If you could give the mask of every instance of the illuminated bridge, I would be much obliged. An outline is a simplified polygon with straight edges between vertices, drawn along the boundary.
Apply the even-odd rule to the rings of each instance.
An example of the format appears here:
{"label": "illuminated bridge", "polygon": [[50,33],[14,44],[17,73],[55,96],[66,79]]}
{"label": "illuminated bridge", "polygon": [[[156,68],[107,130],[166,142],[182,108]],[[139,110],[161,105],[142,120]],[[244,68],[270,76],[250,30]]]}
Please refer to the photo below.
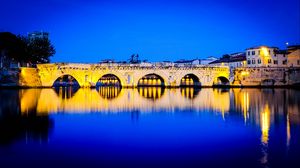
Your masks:
{"label": "illuminated bridge", "polygon": [[183,87],[188,86],[198,87],[220,85],[228,85],[230,84],[229,80],[230,74],[229,68],[224,66],[191,66],[187,67],[163,66],[158,66],[144,67],[139,64],[82,64],[60,63],[54,63],[52,64],[41,64],[37,65],[37,68],[21,68],[19,78],[19,85],[27,87],[52,87],[56,85],[74,85],[76,84],[82,87],[110,86],[127,87],[159,86],[170,87]]}

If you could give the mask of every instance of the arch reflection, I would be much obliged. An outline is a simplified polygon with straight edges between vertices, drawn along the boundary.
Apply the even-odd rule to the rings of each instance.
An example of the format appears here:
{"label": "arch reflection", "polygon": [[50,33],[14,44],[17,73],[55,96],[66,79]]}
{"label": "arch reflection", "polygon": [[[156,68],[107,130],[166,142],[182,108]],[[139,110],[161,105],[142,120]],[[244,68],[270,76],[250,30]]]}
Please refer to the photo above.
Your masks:
{"label": "arch reflection", "polygon": [[64,99],[68,99],[74,96],[77,91],[78,91],[79,87],[69,86],[71,87],[54,87],[55,92],[57,93],[58,97]]}
{"label": "arch reflection", "polygon": [[122,88],[121,87],[117,87],[109,86],[107,87],[97,87],[96,89],[100,96],[105,99],[112,99],[118,97],[120,93]]}
{"label": "arch reflection", "polygon": [[186,98],[192,99],[196,98],[199,93],[201,89],[199,89],[192,87],[183,87],[185,88],[180,88],[181,95]]}
{"label": "arch reflection", "polygon": [[164,87],[139,87],[138,90],[139,94],[143,97],[149,99],[155,100],[161,98],[163,96],[165,89]]}

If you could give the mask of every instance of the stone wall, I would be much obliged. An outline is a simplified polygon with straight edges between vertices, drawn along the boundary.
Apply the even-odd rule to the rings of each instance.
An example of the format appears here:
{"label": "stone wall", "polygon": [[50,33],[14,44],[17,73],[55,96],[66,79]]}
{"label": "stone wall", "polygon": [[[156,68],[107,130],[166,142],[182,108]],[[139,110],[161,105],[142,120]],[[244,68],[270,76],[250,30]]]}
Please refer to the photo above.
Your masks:
{"label": "stone wall", "polygon": [[300,68],[275,68],[265,67],[262,67],[258,68],[237,68],[234,72],[234,79],[232,83],[233,86],[284,86],[295,85],[300,83]]}
{"label": "stone wall", "polygon": [[22,87],[42,87],[42,86],[39,74],[37,68],[20,68],[19,78],[18,85]]}

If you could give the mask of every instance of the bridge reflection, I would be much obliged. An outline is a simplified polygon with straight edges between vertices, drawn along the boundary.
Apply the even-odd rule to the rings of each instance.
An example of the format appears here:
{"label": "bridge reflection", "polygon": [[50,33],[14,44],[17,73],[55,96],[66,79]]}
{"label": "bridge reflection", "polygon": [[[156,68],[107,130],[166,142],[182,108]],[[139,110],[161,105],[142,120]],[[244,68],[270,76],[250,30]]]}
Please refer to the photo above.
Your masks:
{"label": "bridge reflection", "polygon": [[[196,89],[192,87],[176,89],[168,89],[160,87],[150,87],[134,89],[123,89],[119,87],[102,87],[94,89],[84,88],[61,87],[58,89],[33,89],[11,90],[0,90],[0,99],[8,101],[0,101],[0,136],[1,140],[0,144],[22,137],[24,138],[25,132],[30,133],[29,137],[46,140],[49,133],[53,126],[52,121],[48,114],[55,113],[87,113],[91,112],[106,113],[131,112],[133,119],[138,119],[139,114],[151,112],[172,112],[183,111],[191,109],[196,113],[209,112],[215,116],[220,116],[225,120],[233,116],[238,116],[243,120],[245,124],[254,124],[261,128],[261,142],[263,147],[267,148],[269,142],[271,125],[276,121],[283,121],[283,124],[286,128],[286,144],[290,145],[291,133],[290,123],[300,123],[299,105],[300,99],[300,92],[296,90],[282,89],[242,89],[238,88],[230,89],[216,89],[208,88]],[[265,149],[266,153],[263,159],[267,163],[267,149]]]}
{"label": "bridge reflection", "polygon": [[82,88],[78,89],[74,89],[70,87],[62,87],[58,89],[29,89],[21,91],[20,100],[22,114],[25,113],[29,110],[35,110],[39,113],[54,113],[62,111],[70,113],[74,113],[79,112],[83,113],[88,112],[117,112],[127,110],[134,110],[138,109],[142,112],[159,111],[163,109],[168,110],[176,108],[181,109],[195,108],[197,110],[206,109],[210,109],[224,113],[228,112],[230,107],[230,99],[229,92],[222,92],[217,89],[203,89],[201,90],[192,88],[172,89],[166,89],[162,87],[140,87],[136,89],[122,89],[119,87],[100,87],[96,89]]}
{"label": "bridge reflection", "polygon": [[[39,143],[48,142],[48,138],[53,129],[53,125],[54,121],[47,115],[39,115],[36,110],[36,106],[38,101],[35,97],[41,93],[41,89],[35,89],[28,92],[24,90],[0,90],[0,99],[5,101],[0,101],[0,147],[9,145],[16,141],[23,140],[27,143],[34,141],[38,141]],[[19,95],[25,95],[29,100],[21,99]],[[23,109],[19,107],[23,107]]]}

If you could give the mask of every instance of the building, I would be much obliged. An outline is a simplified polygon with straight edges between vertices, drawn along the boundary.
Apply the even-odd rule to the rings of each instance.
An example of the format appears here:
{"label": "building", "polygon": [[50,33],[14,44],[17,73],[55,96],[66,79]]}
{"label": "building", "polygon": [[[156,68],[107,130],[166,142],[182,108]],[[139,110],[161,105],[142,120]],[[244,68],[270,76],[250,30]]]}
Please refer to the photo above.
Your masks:
{"label": "building", "polygon": [[174,65],[180,67],[189,66],[200,65],[200,59],[196,59],[190,60],[181,59],[181,60],[176,61],[175,60]]}
{"label": "building", "polygon": [[218,58],[211,56],[204,59],[201,59],[201,63],[200,61],[201,65],[207,65],[212,62],[218,60]]}
{"label": "building", "polygon": [[170,61],[161,61],[163,62],[158,62],[154,63],[155,66],[160,67],[171,67],[175,65],[176,64]]}
{"label": "building", "polygon": [[28,38],[29,40],[40,39],[49,39],[49,33],[47,32],[40,31],[36,31],[34,32],[28,33]]}
{"label": "building", "polygon": [[287,49],[288,53],[287,57],[288,61],[288,66],[291,67],[300,67],[300,45],[292,45],[294,46],[289,46]]}
{"label": "building", "polygon": [[210,65],[223,66],[229,66],[231,70],[232,70],[239,67],[245,67],[246,65],[246,57],[244,52],[240,52],[238,53],[234,53],[229,55],[225,55],[221,58],[210,63],[209,63]]}
{"label": "building", "polygon": [[284,50],[279,50],[279,48],[275,47],[261,46],[257,46],[259,47],[254,47],[246,49],[246,55],[247,63],[247,67],[286,67],[287,65],[287,55],[288,53]]}

